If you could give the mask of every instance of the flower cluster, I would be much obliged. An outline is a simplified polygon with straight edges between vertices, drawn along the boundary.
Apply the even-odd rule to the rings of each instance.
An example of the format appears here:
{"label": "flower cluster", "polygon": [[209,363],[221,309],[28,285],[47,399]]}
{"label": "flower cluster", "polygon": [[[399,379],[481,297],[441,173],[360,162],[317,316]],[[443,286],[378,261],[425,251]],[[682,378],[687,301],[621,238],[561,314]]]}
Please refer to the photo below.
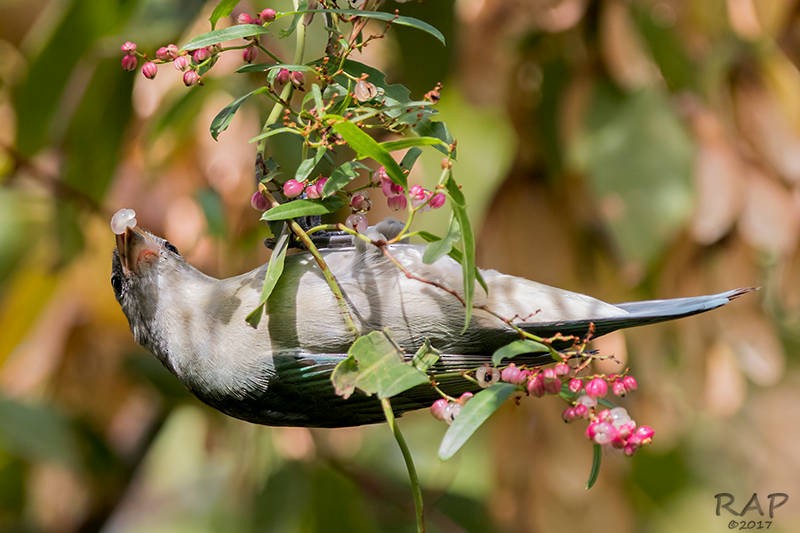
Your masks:
{"label": "flower cluster", "polygon": [[419,185],[413,185],[409,189],[407,198],[406,192],[402,186],[393,182],[387,173],[384,167],[379,167],[373,175],[373,184],[379,186],[384,195],[387,199],[387,205],[394,210],[403,210],[407,207],[409,197],[414,208],[429,207],[433,209],[437,209],[443,206],[446,200],[444,193],[440,192],[434,192]]}
{"label": "flower cluster", "polygon": [[[619,397],[638,388],[637,380],[632,375],[598,375],[582,378],[576,376],[574,370],[564,361],[551,366],[533,370],[510,364],[501,370],[487,364],[475,370],[475,380],[482,389],[501,381],[519,386],[520,394],[536,397],[548,395],[559,395],[565,398],[572,398],[568,407],[562,412],[565,423],[580,419],[589,420],[585,435],[594,443],[622,450],[628,456],[633,455],[639,447],[651,442],[654,432],[649,426],[637,426],[624,408],[598,409],[598,401],[607,396],[609,392]],[[431,408],[434,417],[449,423],[458,415],[464,402],[460,398],[457,402],[441,399],[435,402]]]}

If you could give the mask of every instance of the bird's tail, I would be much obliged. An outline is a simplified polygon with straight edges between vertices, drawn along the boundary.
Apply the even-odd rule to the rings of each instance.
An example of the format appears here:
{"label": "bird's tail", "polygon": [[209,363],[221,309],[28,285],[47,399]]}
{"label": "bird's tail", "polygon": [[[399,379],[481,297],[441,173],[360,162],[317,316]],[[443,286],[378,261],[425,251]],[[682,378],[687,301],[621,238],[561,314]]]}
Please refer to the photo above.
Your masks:
{"label": "bird's tail", "polygon": [[750,287],[736,289],[717,294],[693,297],[620,303],[615,305],[629,314],[623,316],[542,323],[522,324],[522,328],[543,337],[550,337],[557,334],[568,335],[585,336],[591,328],[593,337],[599,336],[621,329],[671,320],[705,312],[722,306],[744,294],[758,289]]}

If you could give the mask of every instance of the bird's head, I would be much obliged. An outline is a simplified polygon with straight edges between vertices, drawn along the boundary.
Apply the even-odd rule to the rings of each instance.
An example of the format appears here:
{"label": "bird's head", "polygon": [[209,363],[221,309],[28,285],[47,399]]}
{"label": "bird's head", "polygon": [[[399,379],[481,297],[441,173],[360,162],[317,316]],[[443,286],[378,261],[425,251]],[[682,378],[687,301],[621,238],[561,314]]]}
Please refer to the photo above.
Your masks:
{"label": "bird's head", "polygon": [[164,291],[179,286],[182,275],[190,268],[178,251],[171,243],[136,226],[135,215],[130,217],[120,228],[112,218],[112,228],[116,235],[116,248],[113,253],[111,282],[116,298],[128,320],[136,341],[156,353],[162,351],[164,344],[163,336],[158,325],[158,313],[160,300],[165,296]]}

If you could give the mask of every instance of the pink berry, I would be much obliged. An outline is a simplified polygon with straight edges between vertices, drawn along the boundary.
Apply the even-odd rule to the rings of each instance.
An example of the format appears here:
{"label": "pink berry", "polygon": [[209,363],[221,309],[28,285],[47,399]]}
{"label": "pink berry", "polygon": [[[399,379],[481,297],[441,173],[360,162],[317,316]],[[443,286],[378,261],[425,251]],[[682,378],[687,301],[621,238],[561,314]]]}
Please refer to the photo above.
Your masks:
{"label": "pink berry", "polygon": [[397,211],[406,209],[407,205],[407,198],[403,195],[398,195],[387,198],[387,204],[390,209]]}
{"label": "pink berry", "polygon": [[441,193],[435,193],[431,198],[429,202],[429,206],[434,209],[437,209],[443,206],[446,200],[445,194]]}
{"label": "pink berry", "polygon": [[600,398],[604,397],[607,393],[608,387],[606,381],[603,379],[598,377],[591,380],[587,383],[585,387],[587,395],[594,398]]}
{"label": "pink berry", "polygon": [[569,380],[568,384],[568,388],[571,392],[576,393],[578,393],[583,387],[582,380],[578,378],[573,378]]}
{"label": "pink berry", "polygon": [[150,79],[154,79],[158,71],[158,67],[153,61],[148,61],[143,64],[142,69],[142,73],[145,78]]}
{"label": "pink berry", "polygon": [[622,382],[627,392],[629,392],[637,390],[638,386],[637,380],[631,375],[627,375],[622,378]]}
{"label": "pink berry", "polygon": [[275,10],[270,8],[266,8],[260,12],[259,17],[262,23],[275,21],[277,14]]}
{"label": "pink berry", "polygon": [[241,13],[237,16],[236,20],[238,24],[253,24],[257,23],[257,20],[249,14],[245,12]]}
{"label": "pink berry", "polygon": [[251,197],[250,202],[252,208],[258,211],[266,211],[269,206],[266,198],[259,191],[255,191]]}
{"label": "pink berry", "polygon": [[292,178],[286,181],[283,186],[283,191],[284,195],[288,198],[294,198],[298,196],[302,193],[305,188],[305,183],[304,183]]}
{"label": "pink berry", "polygon": [[174,59],[173,64],[176,70],[183,71],[187,68],[189,64],[189,60],[187,56],[183,55],[184,56],[179,56]]}
{"label": "pink berry", "polygon": [[198,73],[194,70],[187,70],[183,75],[183,82],[188,88],[196,84],[200,81],[200,77]]}
{"label": "pink berry", "polygon": [[205,47],[194,50],[192,53],[192,58],[194,62],[198,64],[201,63],[210,57],[210,51]]}
{"label": "pink berry", "polygon": [[431,406],[431,412],[434,418],[444,421],[447,409],[448,403],[449,403],[445,398],[440,398],[434,402]]}
{"label": "pink berry", "polygon": [[247,63],[252,63],[258,54],[258,50],[253,46],[249,46],[243,50],[242,55],[243,61]]}
{"label": "pink berry", "polygon": [[276,80],[278,84],[284,85],[289,81],[290,77],[290,71],[285,68],[281,68],[276,76]]}
{"label": "pink berry", "polygon": [[133,71],[137,68],[138,60],[135,55],[124,55],[121,60],[121,65],[123,70],[128,71]]}
{"label": "pink berry", "polygon": [[161,61],[168,61],[172,59],[171,55],[169,52],[168,48],[165,46],[161,46],[163,47],[158,48],[155,54],[156,58]]}
{"label": "pink berry", "polygon": [[121,51],[126,53],[127,54],[133,54],[137,49],[137,47],[136,43],[130,41],[126,41],[121,47]]}

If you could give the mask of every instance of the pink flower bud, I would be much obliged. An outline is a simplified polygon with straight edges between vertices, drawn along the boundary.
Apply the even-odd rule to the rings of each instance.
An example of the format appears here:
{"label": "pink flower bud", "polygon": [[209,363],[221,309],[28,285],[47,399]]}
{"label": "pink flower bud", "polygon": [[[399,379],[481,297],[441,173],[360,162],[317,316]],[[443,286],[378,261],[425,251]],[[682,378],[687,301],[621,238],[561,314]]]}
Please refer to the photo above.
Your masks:
{"label": "pink flower bud", "polygon": [[603,379],[598,377],[591,380],[587,383],[585,387],[587,395],[594,398],[602,398],[607,394],[608,388],[606,381]]}
{"label": "pink flower bud", "polygon": [[587,418],[589,413],[589,408],[585,404],[579,403],[574,406],[574,413],[576,418]]}
{"label": "pink flower bud", "polygon": [[541,373],[537,373],[530,378],[527,385],[527,389],[529,393],[533,396],[538,397],[542,397],[545,393],[545,381]]}
{"label": "pink flower bud", "polygon": [[445,422],[451,424],[460,413],[462,406],[461,404],[453,402],[449,402],[445,410]]}
{"label": "pink flower bud", "polygon": [[414,185],[410,187],[409,192],[410,196],[414,199],[420,200],[424,200],[426,197],[426,191],[422,186],[418,185]]}
{"label": "pink flower bud", "polygon": [[188,88],[196,84],[200,81],[200,77],[198,73],[194,70],[187,70],[183,75],[183,82]]}
{"label": "pink flower bud", "polygon": [[574,420],[578,418],[575,413],[575,408],[573,407],[567,407],[562,413],[562,418],[565,422],[569,422]]}
{"label": "pink flower bud", "polygon": [[302,193],[305,188],[305,183],[304,183],[292,178],[286,181],[283,186],[283,191],[284,195],[288,198],[294,198],[298,196]]}
{"label": "pink flower bud", "polygon": [[587,436],[596,443],[602,445],[611,443],[617,436],[617,430],[613,425],[607,422],[596,421],[589,424],[586,432]]}
{"label": "pink flower bud", "polygon": [[175,58],[179,57],[180,51],[176,44],[168,44],[166,47],[167,54],[170,58],[174,60]]}
{"label": "pink flower bud", "polygon": [[187,56],[183,55],[175,58],[173,62],[173,66],[174,66],[176,70],[183,71],[187,68],[189,64],[189,60]]}
{"label": "pink flower bud", "polygon": [[372,177],[372,184],[381,184],[385,179],[389,179],[388,175],[386,172],[385,167],[380,166],[373,172]]}
{"label": "pink flower bud", "polygon": [[435,193],[431,198],[429,202],[429,206],[434,209],[437,209],[443,206],[446,200],[445,194],[441,193]]}
{"label": "pink flower bud", "polygon": [[277,14],[275,10],[270,8],[266,8],[260,12],[259,17],[262,23],[271,22],[275,20]]}
{"label": "pink flower bud", "polygon": [[290,75],[291,82],[295,87],[302,88],[305,78],[304,73],[300,71],[292,71]]}
{"label": "pink flower bud", "polygon": [[198,64],[201,63],[210,57],[210,51],[205,47],[194,50],[192,53],[192,58],[194,62]]}
{"label": "pink flower bud", "polygon": [[265,211],[268,209],[269,205],[267,200],[261,192],[257,191],[251,196],[250,203],[252,208],[258,211]]}
{"label": "pink flower bud", "polygon": [[154,79],[158,71],[158,67],[153,61],[148,61],[143,64],[142,69],[142,73],[145,78],[150,79]]}
{"label": "pink flower bud", "polygon": [[457,400],[459,404],[463,405],[473,397],[475,395],[471,392],[465,392],[461,394],[461,395]]}
{"label": "pink flower bud", "polygon": [[256,24],[257,20],[249,14],[245,12],[241,13],[237,16],[236,21],[239,24]]}
{"label": "pink flower bud", "polygon": [[407,205],[407,198],[403,195],[398,195],[387,198],[387,204],[389,208],[395,210],[395,211],[402,210],[406,209]]}
{"label": "pink flower bud", "polygon": [[356,193],[351,197],[350,202],[350,206],[353,211],[360,212],[364,212],[368,211],[371,207],[371,203],[368,197],[360,193]]}
{"label": "pink flower bud", "polygon": [[583,394],[577,398],[576,403],[584,405],[590,409],[596,407],[597,403],[597,400],[585,394]]}
{"label": "pink flower bud", "polygon": [[629,457],[633,455],[634,455],[638,448],[639,447],[635,444],[628,442],[630,443],[626,443],[623,449],[624,454]]}
{"label": "pink flower bud", "polygon": [[320,177],[313,186],[316,188],[318,197],[323,197],[324,195],[323,191],[324,189],[325,184],[327,183],[328,179],[327,177]]}
{"label": "pink flower bud", "polygon": [[290,77],[290,71],[285,68],[281,68],[276,76],[276,82],[281,85],[285,84],[289,81]]}
{"label": "pink flower bud", "polygon": [[627,391],[622,381],[621,380],[617,380],[612,383],[612,393],[617,396],[621,397],[625,395]]}
{"label": "pink flower bud", "polygon": [[530,373],[526,370],[518,368],[515,364],[511,363],[510,365],[505,368],[501,371],[501,380],[513,384],[521,384],[526,382]]}
{"label": "pink flower bud", "polygon": [[137,68],[138,60],[135,55],[124,55],[121,60],[121,65],[123,70],[128,71],[133,71]]}
{"label": "pink flower bud", "polygon": [[121,51],[126,53],[127,54],[131,55],[137,50],[137,46],[136,43],[129,41],[125,41],[121,47]]}
{"label": "pink flower bud", "polygon": [[431,406],[431,412],[434,418],[444,421],[447,409],[448,403],[449,403],[445,398],[440,398],[434,402]]}
{"label": "pink flower bud", "polygon": [[161,61],[168,61],[172,59],[171,54],[166,46],[161,46],[163,47],[158,48],[155,54],[156,58]]}
{"label": "pink flower bud", "polygon": [[629,392],[637,390],[638,386],[637,380],[631,375],[627,375],[622,378],[622,382],[627,392]]}
{"label": "pink flower bud", "polygon": [[568,388],[570,391],[574,393],[578,393],[582,388],[583,387],[582,380],[578,378],[573,378],[569,380],[568,384]]}
{"label": "pink flower bud", "polygon": [[650,443],[654,435],[654,430],[649,426],[644,425],[636,428],[633,434],[639,439],[641,443],[645,444]]}
{"label": "pink flower bud", "polygon": [[310,199],[317,199],[321,197],[321,190],[315,184],[306,186],[306,197]]}
{"label": "pink flower bud", "polygon": [[251,63],[256,57],[259,51],[255,47],[249,46],[243,50],[242,55],[243,61],[247,63]]}
{"label": "pink flower bud", "polygon": [[360,233],[364,233],[368,226],[367,218],[362,214],[352,214],[347,217],[345,221],[345,225],[349,228],[354,230]]}
{"label": "pink flower bud", "polygon": [[556,374],[559,377],[568,375],[570,371],[570,368],[568,364],[564,362],[560,362],[553,367]]}

